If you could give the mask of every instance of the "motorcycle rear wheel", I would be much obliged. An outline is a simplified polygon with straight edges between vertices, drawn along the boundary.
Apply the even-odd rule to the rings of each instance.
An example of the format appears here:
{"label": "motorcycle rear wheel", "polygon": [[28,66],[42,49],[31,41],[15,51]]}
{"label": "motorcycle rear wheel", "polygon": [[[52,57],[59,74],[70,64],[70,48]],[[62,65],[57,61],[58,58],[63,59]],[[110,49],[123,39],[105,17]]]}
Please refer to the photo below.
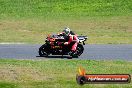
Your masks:
{"label": "motorcycle rear wheel", "polygon": [[42,45],[39,49],[39,55],[43,57],[47,57],[49,54],[49,48],[47,44]]}

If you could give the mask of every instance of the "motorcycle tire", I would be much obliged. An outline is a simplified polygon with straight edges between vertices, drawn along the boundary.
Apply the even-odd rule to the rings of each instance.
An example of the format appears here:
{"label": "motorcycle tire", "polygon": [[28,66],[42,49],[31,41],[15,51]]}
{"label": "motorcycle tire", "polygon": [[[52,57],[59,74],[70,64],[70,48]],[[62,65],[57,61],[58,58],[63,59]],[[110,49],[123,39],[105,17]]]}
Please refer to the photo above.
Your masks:
{"label": "motorcycle tire", "polygon": [[78,45],[76,51],[77,52],[73,52],[69,55],[72,56],[74,58],[78,58],[78,56],[79,56],[83,53],[84,49],[83,45],[79,44]]}
{"label": "motorcycle tire", "polygon": [[83,45],[82,44],[78,44],[77,49],[76,51],[78,56],[79,56],[83,53],[84,49]]}
{"label": "motorcycle tire", "polygon": [[42,45],[39,49],[39,55],[43,57],[47,57],[49,54],[49,49],[50,49],[48,45],[46,44]]}

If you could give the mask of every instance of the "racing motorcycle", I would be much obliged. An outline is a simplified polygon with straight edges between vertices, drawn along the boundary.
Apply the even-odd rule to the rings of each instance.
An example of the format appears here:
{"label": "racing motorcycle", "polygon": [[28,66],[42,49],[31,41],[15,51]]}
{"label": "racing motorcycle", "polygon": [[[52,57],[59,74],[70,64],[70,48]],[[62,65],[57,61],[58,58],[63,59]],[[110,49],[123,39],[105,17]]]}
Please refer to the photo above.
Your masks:
{"label": "racing motorcycle", "polygon": [[51,54],[54,55],[63,55],[61,56],[66,55],[70,55],[72,57],[77,57],[81,55],[83,53],[84,49],[83,45],[85,45],[85,41],[86,41],[88,37],[86,36],[77,36],[79,40],[79,42],[77,46],[76,52],[72,53],[71,50],[71,48],[74,42],[68,45],[64,45],[65,40],[66,42],[64,35],[60,35],[54,34],[53,35],[49,35],[46,39],[45,42],[46,43],[42,45],[39,49],[39,55],[42,57],[46,57]]}

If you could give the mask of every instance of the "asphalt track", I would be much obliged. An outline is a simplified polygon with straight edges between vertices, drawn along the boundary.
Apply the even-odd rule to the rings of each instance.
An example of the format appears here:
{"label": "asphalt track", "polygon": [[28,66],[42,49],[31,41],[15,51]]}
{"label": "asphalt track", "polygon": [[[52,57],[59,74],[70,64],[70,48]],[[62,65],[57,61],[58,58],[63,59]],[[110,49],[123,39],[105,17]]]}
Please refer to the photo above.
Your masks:
{"label": "asphalt track", "polygon": [[[78,58],[72,58],[75,59],[85,59],[102,60],[125,60],[132,61],[132,45],[124,45],[126,44],[116,45],[110,44],[106,45],[98,44],[100,45],[93,44],[89,44],[91,45],[85,45],[84,47],[85,49],[83,54]],[[10,58],[15,59],[45,59],[49,58],[47,59],[67,59],[67,56],[62,57],[60,56],[52,56],[52,55],[46,58],[44,58],[46,57],[39,57],[38,50],[41,45],[39,44],[32,44],[34,45],[28,44],[0,44],[0,58],[6,59]]]}

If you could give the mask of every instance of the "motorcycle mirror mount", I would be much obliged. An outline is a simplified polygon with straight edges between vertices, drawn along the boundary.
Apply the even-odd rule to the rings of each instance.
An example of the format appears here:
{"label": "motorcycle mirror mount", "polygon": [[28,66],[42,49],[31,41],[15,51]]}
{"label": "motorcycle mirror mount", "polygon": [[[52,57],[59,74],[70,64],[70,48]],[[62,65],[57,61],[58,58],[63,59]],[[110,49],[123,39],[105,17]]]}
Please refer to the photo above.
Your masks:
{"label": "motorcycle mirror mount", "polygon": [[83,45],[85,45],[85,42],[83,40]]}

